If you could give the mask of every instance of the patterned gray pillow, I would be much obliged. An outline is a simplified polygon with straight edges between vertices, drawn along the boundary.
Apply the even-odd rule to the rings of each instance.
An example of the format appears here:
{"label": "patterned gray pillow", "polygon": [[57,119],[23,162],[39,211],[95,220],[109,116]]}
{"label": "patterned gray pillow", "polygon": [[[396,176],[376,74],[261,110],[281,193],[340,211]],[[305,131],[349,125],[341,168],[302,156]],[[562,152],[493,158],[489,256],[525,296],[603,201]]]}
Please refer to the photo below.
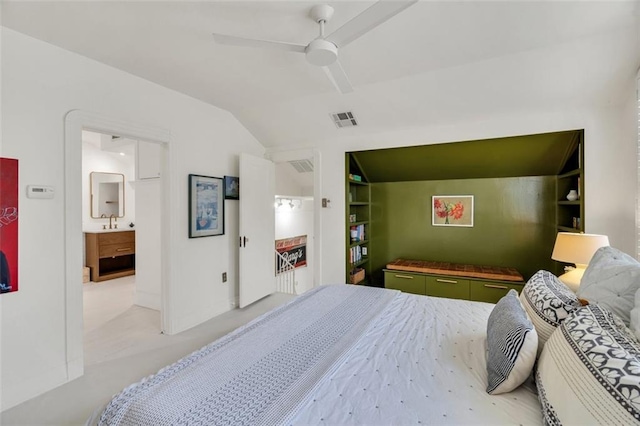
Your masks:
{"label": "patterned gray pillow", "polygon": [[538,336],[538,354],[540,354],[545,343],[554,331],[571,312],[581,306],[577,296],[563,283],[554,275],[550,271],[540,270],[533,275],[524,287],[520,295],[520,300],[535,328]]}
{"label": "patterned gray pillow", "polygon": [[617,316],[599,305],[590,305],[575,310],[552,335],[546,344],[538,363],[536,376],[539,398],[543,406],[544,423],[552,425],[567,424],[585,425],[590,424],[612,425],[638,424],[640,420],[640,344]]}
{"label": "patterned gray pillow", "polygon": [[487,328],[487,344],[488,350],[487,363],[488,381],[487,392],[494,395],[509,392],[517,387],[525,381],[532,371],[535,362],[538,345],[538,338],[534,327],[519,301],[517,292],[512,289],[502,298],[498,302],[489,316]]}

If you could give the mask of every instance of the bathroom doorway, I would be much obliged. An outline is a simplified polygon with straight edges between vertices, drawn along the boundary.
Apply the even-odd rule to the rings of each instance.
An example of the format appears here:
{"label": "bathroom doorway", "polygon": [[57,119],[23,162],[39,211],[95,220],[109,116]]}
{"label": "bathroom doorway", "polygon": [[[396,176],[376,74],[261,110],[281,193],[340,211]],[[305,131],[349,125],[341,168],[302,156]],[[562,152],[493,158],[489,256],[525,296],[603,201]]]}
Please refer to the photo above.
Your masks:
{"label": "bathroom doorway", "polygon": [[[84,129],[82,133],[82,223],[85,246],[83,264],[90,269],[89,277],[83,280],[84,365],[90,365],[133,354],[136,350],[158,338],[161,332],[161,271],[159,267],[161,255],[159,240],[161,221],[161,160],[164,155],[162,144],[138,140],[106,132],[98,132]],[[115,184],[96,184],[98,175],[101,180],[119,178],[120,194],[117,187],[106,198],[103,186]],[[99,213],[108,209],[114,213],[108,215]]]}

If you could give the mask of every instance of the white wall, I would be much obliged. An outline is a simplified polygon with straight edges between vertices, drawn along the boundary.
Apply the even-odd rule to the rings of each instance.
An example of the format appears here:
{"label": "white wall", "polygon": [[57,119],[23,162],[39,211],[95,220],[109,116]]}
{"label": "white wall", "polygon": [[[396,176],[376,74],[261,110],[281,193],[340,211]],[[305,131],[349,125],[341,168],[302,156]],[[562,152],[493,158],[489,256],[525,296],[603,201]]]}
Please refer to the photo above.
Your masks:
{"label": "white wall", "polygon": [[[394,132],[371,134],[364,133],[332,139],[319,144],[323,160],[322,177],[323,196],[331,199],[330,208],[320,210],[323,223],[336,225],[323,227],[322,243],[322,275],[324,284],[344,282],[345,270],[345,247],[344,228],[345,216],[344,153],[349,151],[461,141],[559,131],[573,129],[585,129],[585,223],[587,232],[608,235],[612,245],[634,256],[636,250],[634,229],[635,223],[636,174],[636,123],[632,101],[624,98],[617,107],[603,108],[586,106],[582,109],[557,107],[534,110],[518,110],[514,106],[514,112],[494,115],[474,122],[462,117],[459,122],[444,126],[428,125],[418,128],[405,128]],[[634,76],[629,74],[628,95],[635,96]]]}
{"label": "white wall", "polygon": [[158,266],[161,260],[161,248],[159,242],[159,238],[161,234],[161,226],[162,198],[161,193],[162,187],[160,178],[139,180],[135,182],[136,192],[135,202],[137,215],[139,220],[135,223],[136,239],[136,278],[134,304],[156,310],[161,310],[161,270]]}
{"label": "white wall", "polygon": [[275,214],[276,225],[275,230],[275,238],[280,239],[289,238],[301,235],[307,235],[307,245],[306,250],[307,266],[295,269],[295,275],[296,289],[298,294],[302,294],[313,287],[314,249],[314,204],[312,199],[294,199],[295,208],[291,209],[286,203],[279,207],[276,207]]}
{"label": "white wall", "polygon": [[[237,209],[227,209],[225,236],[188,239],[187,177],[189,173],[217,176],[238,175],[238,156],[240,151],[263,156],[264,148],[227,112],[139,78],[2,27],[2,156],[19,158],[20,206],[20,291],[0,297],[0,313],[3,326],[0,344],[1,358],[1,410],[8,408],[66,382],[69,376],[66,360],[65,307],[65,196],[81,198],[81,194],[65,194],[64,116],[71,110],[78,109],[134,123],[165,129],[171,133],[170,160],[172,179],[168,196],[171,206],[169,244],[172,254],[172,275],[181,279],[169,282],[171,293],[171,319],[166,325],[173,333],[186,329],[229,309],[237,288],[237,250],[232,250],[237,240]],[[42,183],[55,186],[57,195],[51,200],[26,199],[24,186]],[[221,272],[230,271],[228,283],[221,283]],[[81,320],[71,326],[81,329]]]}
{"label": "white wall", "polygon": [[135,179],[135,158],[130,155],[122,156],[118,153],[101,150],[91,143],[84,142],[82,149],[82,227],[84,231],[94,231],[102,229],[102,226],[109,223],[109,219],[96,219],[91,217],[90,202],[91,204],[90,191],[90,172],[120,173],[124,175],[124,188],[125,202],[124,217],[118,219],[118,227],[122,228],[131,222],[135,222],[135,185],[132,183]]}

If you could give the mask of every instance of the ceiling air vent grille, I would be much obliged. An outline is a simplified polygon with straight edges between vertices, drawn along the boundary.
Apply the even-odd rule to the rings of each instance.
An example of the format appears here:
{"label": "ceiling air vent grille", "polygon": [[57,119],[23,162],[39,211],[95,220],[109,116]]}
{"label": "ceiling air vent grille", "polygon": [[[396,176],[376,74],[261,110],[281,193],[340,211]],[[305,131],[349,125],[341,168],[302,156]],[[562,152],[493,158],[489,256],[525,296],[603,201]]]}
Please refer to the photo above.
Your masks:
{"label": "ceiling air vent grille", "polygon": [[299,160],[289,161],[289,164],[299,173],[306,173],[313,172],[313,162],[307,159],[302,159],[304,160]]}
{"label": "ceiling air vent grille", "polygon": [[352,112],[344,112],[342,113],[334,113],[330,114],[334,122],[338,128],[350,127],[357,126],[358,124]]}

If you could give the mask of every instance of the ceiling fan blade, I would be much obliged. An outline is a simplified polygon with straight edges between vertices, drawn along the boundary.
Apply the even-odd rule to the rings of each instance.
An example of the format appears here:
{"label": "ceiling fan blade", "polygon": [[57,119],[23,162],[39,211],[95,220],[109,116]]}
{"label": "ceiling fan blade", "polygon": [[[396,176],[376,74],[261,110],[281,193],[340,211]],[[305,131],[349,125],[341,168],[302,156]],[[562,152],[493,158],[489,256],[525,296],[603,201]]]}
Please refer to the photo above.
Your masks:
{"label": "ceiling fan blade", "polygon": [[336,61],[328,66],[322,67],[330,81],[331,81],[339,92],[343,94],[353,92],[353,88],[347,76],[339,62],[340,61]]}
{"label": "ceiling fan blade", "polygon": [[215,42],[220,44],[256,48],[264,48],[274,50],[293,52],[305,53],[306,46],[297,44],[276,41],[252,39],[212,33]]}
{"label": "ceiling fan blade", "polygon": [[333,43],[338,47],[342,47],[353,41],[372,29],[386,21],[407,8],[419,0],[403,1],[385,1],[381,0],[371,6],[326,37],[325,39]]}

